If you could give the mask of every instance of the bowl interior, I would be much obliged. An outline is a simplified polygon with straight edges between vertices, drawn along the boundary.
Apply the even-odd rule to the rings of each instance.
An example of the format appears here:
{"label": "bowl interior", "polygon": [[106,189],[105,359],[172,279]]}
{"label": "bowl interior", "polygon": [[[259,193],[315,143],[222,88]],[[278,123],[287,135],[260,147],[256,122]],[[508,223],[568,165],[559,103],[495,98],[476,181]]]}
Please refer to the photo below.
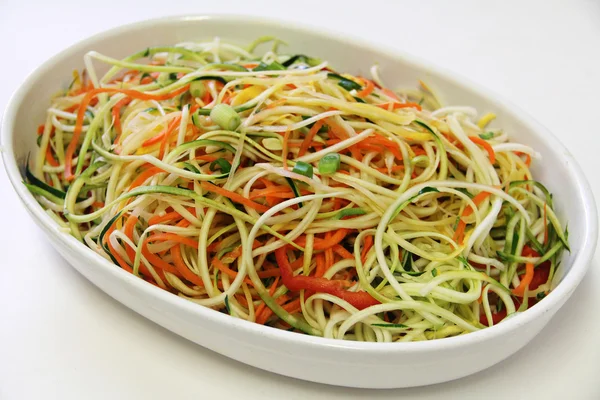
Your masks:
{"label": "bowl interior", "polygon": [[[28,155],[36,149],[36,127],[44,121],[48,100],[55,92],[68,86],[71,80],[71,70],[83,68],[83,57],[86,52],[94,50],[115,58],[121,58],[147,47],[196,40],[209,40],[216,36],[226,41],[244,45],[261,36],[274,35],[288,43],[286,52],[306,54],[328,60],[333,68],[359,75],[369,76],[369,70],[374,63],[379,64],[382,79],[390,87],[415,87],[420,79],[438,90],[446,105],[473,105],[480,113],[493,112],[498,116],[493,126],[502,128],[515,140],[532,146],[543,155],[543,159],[535,161],[532,170],[536,179],[542,181],[554,193],[557,211],[562,222],[568,222],[572,252],[564,254],[564,272],[568,271],[589,241],[595,242],[595,216],[594,203],[584,178],[571,156],[554,137],[509,104],[464,81],[459,82],[442,72],[432,70],[405,56],[394,55],[347,37],[332,35],[326,36],[318,30],[307,30],[284,24],[255,19],[196,17],[145,22],[110,31],[79,43],[56,56],[36,71],[14,97],[6,115],[3,127],[3,142],[8,147],[5,159],[8,172],[20,195],[30,205],[36,201],[18,181],[19,168],[25,164]],[[54,224],[36,204],[36,214],[48,225]],[[573,289],[585,271],[585,266],[581,265],[574,279]]]}

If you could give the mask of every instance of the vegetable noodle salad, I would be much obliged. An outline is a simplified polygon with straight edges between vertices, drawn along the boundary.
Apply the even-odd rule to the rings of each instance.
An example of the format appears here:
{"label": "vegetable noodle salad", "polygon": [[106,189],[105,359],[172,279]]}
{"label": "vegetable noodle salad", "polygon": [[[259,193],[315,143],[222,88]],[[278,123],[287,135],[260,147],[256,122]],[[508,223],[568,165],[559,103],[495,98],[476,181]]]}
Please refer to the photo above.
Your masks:
{"label": "vegetable noodle salad", "polygon": [[[554,212],[552,195],[532,175],[529,166],[539,155],[530,147],[509,141],[505,131],[487,128],[494,114],[478,117],[475,109],[465,106],[443,106],[433,89],[421,81],[416,90],[390,90],[381,79],[376,65],[365,78],[336,71],[327,62],[307,56],[280,53],[278,39],[261,37],[247,49],[220,41],[149,48],[120,60],[92,51],[85,56],[85,72],[74,74],[73,84],[53,98],[45,123],[38,128],[39,148],[26,172],[27,186],[60,227],[127,272],[189,301],[259,324],[329,338],[377,342],[428,340],[464,334],[491,326],[532,306],[550,291],[568,235]],[[271,49],[257,55],[257,46]]]}

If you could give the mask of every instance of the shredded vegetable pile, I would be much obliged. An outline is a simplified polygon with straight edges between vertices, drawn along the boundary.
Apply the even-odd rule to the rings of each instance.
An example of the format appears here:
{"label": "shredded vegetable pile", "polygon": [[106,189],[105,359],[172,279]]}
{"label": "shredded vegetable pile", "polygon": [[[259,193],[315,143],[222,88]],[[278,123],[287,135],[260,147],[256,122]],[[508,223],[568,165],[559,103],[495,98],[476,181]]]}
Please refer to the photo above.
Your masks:
{"label": "shredded vegetable pile", "polygon": [[539,155],[531,147],[509,141],[506,131],[488,128],[494,114],[479,115],[469,106],[443,106],[433,89],[421,81],[415,90],[392,90],[383,83],[377,66],[359,76],[336,71],[325,60],[279,52],[281,41],[261,37],[247,49],[217,40],[144,49],[122,60],[91,51],[85,57],[85,71],[75,72],[72,84],[52,98],[45,123],[39,126],[39,149],[26,171],[27,186],[58,225],[117,266],[156,286],[195,303],[259,324],[329,338],[377,342],[430,340],[469,333],[495,324],[532,306],[550,292],[568,235],[554,212],[552,195],[531,175],[530,165]]}

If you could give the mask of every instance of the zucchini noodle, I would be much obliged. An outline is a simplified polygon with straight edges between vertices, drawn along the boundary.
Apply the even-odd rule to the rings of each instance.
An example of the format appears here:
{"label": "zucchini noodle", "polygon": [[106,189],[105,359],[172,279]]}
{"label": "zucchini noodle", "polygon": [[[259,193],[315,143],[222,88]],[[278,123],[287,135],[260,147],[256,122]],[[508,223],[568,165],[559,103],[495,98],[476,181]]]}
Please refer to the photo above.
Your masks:
{"label": "zucchini noodle", "polygon": [[[83,58],[87,70],[74,72],[72,84],[52,97],[45,122],[38,127],[38,149],[26,166],[26,184],[56,224],[118,267],[180,297],[235,317],[280,329],[338,339],[381,342],[399,342],[429,340],[465,334],[497,324],[541,300],[551,289],[564,248],[568,250],[568,235],[554,209],[552,196],[528,169],[540,155],[531,147],[509,141],[504,131],[487,127],[496,117],[490,113],[478,119],[477,109],[467,106],[444,106],[431,88],[421,81],[418,89],[388,89],[377,66],[371,69],[371,79],[335,71],[327,62],[307,56],[281,53],[279,40],[265,36],[245,49],[217,40],[144,49],[121,60],[92,51]],[[260,56],[257,49],[271,42],[272,49]]]}

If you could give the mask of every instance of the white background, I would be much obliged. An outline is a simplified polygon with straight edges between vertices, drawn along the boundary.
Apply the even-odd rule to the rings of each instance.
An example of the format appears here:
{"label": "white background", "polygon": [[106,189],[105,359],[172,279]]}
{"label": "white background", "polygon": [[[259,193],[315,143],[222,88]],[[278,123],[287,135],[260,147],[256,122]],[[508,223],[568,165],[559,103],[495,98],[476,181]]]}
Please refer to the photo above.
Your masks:
{"label": "white background", "polygon": [[[0,166],[0,399],[104,399],[214,398],[357,399],[400,399],[474,398],[501,399],[600,399],[600,258],[597,252],[590,273],[570,300],[542,333],[520,353],[482,373],[454,382],[422,388],[379,391],[353,390],[312,384],[263,372],[230,360],[180,338],[146,320],[106,296],[68,266],[52,248],[21,207]],[[10,96],[27,74],[54,53],[94,33],[132,21],[173,14],[208,13],[252,14],[298,21],[350,33],[417,56],[458,73],[509,98],[549,128],[564,142],[586,171],[596,195],[600,197],[600,135],[598,116],[600,84],[600,3],[595,1],[388,1],[333,2],[305,0],[266,2],[256,0],[232,1],[146,1],[134,4],[124,0],[29,2],[0,0],[0,110],[4,109]]]}

